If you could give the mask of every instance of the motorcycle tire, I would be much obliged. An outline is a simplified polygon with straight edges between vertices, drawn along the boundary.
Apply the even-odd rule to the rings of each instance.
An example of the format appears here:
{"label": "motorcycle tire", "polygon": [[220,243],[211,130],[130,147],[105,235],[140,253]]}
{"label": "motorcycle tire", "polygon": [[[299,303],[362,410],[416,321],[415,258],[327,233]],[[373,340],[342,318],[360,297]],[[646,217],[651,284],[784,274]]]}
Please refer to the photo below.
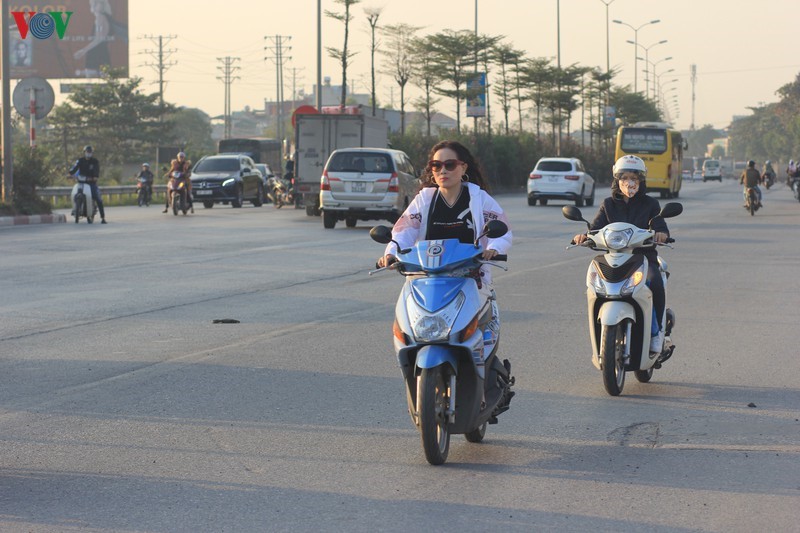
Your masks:
{"label": "motorcycle tire", "polygon": [[146,198],[146,193],[142,190],[140,190],[138,194],[137,202],[139,207],[141,207],[147,203]]}
{"label": "motorcycle tire", "polygon": [[486,422],[477,428],[464,434],[465,438],[468,442],[474,443],[478,443],[482,441],[485,435],[487,427],[487,423]]}
{"label": "motorcycle tire", "polygon": [[625,380],[625,372],[623,356],[625,343],[629,340],[625,338],[628,320],[623,320],[621,323],[610,326],[604,326],[603,330],[603,341],[601,344],[601,352],[603,383],[608,394],[612,396],[616,396],[620,395],[623,389]]}
{"label": "motorcycle tire", "polygon": [[432,465],[441,465],[446,461],[449,451],[450,435],[448,427],[446,410],[448,406],[447,387],[447,379],[441,366],[436,368],[422,369],[417,382],[417,406],[419,417],[419,427],[423,450],[427,461]]}
{"label": "motorcycle tire", "polygon": [[75,199],[74,212],[74,219],[76,224],[78,223],[84,206],[84,198],[80,195],[76,195]]}
{"label": "motorcycle tire", "polygon": [[755,210],[755,203],[751,198],[750,201],[748,203],[749,212],[751,216],[754,216]]}
{"label": "motorcycle tire", "polygon": [[637,380],[641,383],[646,383],[650,381],[655,370],[651,367],[650,369],[646,370],[637,370],[633,372]]}
{"label": "motorcycle tire", "polygon": [[177,193],[173,193],[172,196],[172,211],[174,216],[177,216],[179,211],[179,205],[180,195]]}

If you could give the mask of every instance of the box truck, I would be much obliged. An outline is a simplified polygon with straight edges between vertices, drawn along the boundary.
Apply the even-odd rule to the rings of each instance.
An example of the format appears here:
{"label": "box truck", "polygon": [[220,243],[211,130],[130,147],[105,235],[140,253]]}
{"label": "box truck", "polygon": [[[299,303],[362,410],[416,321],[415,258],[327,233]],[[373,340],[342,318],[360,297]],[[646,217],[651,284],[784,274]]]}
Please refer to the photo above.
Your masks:
{"label": "box truck", "polygon": [[320,216],[319,206],[320,180],[325,165],[331,153],[336,149],[363,147],[388,148],[388,121],[374,117],[363,115],[329,114],[297,114],[295,121],[295,165],[294,188],[296,195],[300,193],[308,216]]}

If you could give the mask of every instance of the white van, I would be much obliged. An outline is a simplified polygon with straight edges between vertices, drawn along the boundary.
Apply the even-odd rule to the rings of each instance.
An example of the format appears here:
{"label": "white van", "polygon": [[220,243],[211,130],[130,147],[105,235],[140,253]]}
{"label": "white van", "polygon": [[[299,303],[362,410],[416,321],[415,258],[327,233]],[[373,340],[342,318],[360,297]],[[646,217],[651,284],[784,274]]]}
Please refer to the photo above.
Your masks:
{"label": "white van", "polygon": [[717,180],[722,182],[722,178],[720,162],[718,160],[708,159],[703,162],[702,168],[703,178],[703,182],[710,180]]}

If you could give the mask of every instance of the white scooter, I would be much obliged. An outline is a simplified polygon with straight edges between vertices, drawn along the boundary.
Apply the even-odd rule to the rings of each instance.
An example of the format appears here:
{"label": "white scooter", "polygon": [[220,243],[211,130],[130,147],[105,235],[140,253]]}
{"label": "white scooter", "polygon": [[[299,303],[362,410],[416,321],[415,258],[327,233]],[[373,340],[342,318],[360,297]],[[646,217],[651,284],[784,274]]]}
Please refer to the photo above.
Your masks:
{"label": "white scooter", "polygon": [[[485,234],[494,239],[503,236],[509,228],[502,221],[488,221],[475,245],[461,243],[456,239],[419,241],[411,248],[398,251],[397,262],[391,267],[407,278],[397,302],[393,329],[394,345],[406,385],[408,409],[413,422],[418,427],[427,462],[434,465],[441,465],[447,458],[451,434],[464,434],[467,441],[478,443],[484,438],[487,424],[497,424],[497,416],[507,410],[514,393],[511,388],[515,381],[508,360],[501,362],[497,356],[500,325],[491,318],[498,315],[494,300],[481,296],[474,275],[482,264],[500,266],[480,258],[483,250],[477,243]],[[393,242],[390,227],[376,226],[370,232],[371,238],[383,244]],[[506,255],[495,255],[494,261],[506,261]]]}
{"label": "white scooter", "polygon": [[85,176],[78,174],[71,177],[77,180],[71,192],[71,196],[73,207],[73,214],[75,223],[78,223],[81,217],[85,217],[88,223],[92,223],[96,209],[95,202],[92,193],[92,189]]}
{"label": "white scooter", "polygon": [[[650,381],[654,370],[671,357],[675,347],[670,340],[676,317],[670,308],[665,310],[663,324],[657,325],[654,314],[652,293],[647,284],[648,261],[644,254],[635,254],[634,250],[654,247],[654,231],[642,229],[629,223],[614,222],[599,230],[589,231],[587,239],[581,246],[605,252],[595,257],[589,267],[586,280],[587,287],[589,330],[592,349],[592,361],[595,367],[602,371],[604,387],[610,395],[617,396],[622,392],[626,371],[633,371],[638,381],[645,383]],[[658,353],[650,353],[651,333],[656,326],[665,331],[664,344]],[[683,209],[681,203],[667,203],[657,217],[670,218],[679,215]],[[564,206],[561,211],[567,219],[586,222],[579,209],[573,206]],[[659,269],[666,292],[668,273],[666,263],[659,257]],[[666,242],[675,242],[670,238]]]}

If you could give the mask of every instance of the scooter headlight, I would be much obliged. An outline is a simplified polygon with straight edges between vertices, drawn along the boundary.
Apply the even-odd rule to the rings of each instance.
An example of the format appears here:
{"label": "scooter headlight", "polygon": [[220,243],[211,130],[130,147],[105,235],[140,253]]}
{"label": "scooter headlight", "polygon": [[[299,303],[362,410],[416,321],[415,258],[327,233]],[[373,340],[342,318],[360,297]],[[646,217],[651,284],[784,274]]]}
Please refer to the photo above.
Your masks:
{"label": "scooter headlight", "polygon": [[417,339],[424,342],[430,342],[444,340],[449,336],[450,327],[447,321],[443,317],[436,315],[430,316],[422,316],[414,326],[414,334]]}
{"label": "scooter headlight", "polygon": [[593,289],[596,294],[603,296],[605,296],[607,293],[604,281],[600,275],[594,263],[591,263],[589,269],[587,273],[586,283],[589,288]]}
{"label": "scooter headlight", "polygon": [[636,288],[642,281],[646,279],[645,265],[642,265],[627,279],[623,285],[620,290],[620,295],[629,295],[633,293]]}
{"label": "scooter headlight", "polygon": [[446,341],[449,337],[453,325],[463,304],[466,299],[462,291],[447,305],[433,313],[429,313],[416,305],[416,303],[409,302],[409,309],[413,309],[409,317],[412,324],[413,333],[416,340],[420,342],[435,342]]}
{"label": "scooter headlight", "polygon": [[623,230],[608,230],[604,231],[603,236],[608,248],[617,250],[626,248],[630,240],[634,233],[632,229],[628,228]]}

